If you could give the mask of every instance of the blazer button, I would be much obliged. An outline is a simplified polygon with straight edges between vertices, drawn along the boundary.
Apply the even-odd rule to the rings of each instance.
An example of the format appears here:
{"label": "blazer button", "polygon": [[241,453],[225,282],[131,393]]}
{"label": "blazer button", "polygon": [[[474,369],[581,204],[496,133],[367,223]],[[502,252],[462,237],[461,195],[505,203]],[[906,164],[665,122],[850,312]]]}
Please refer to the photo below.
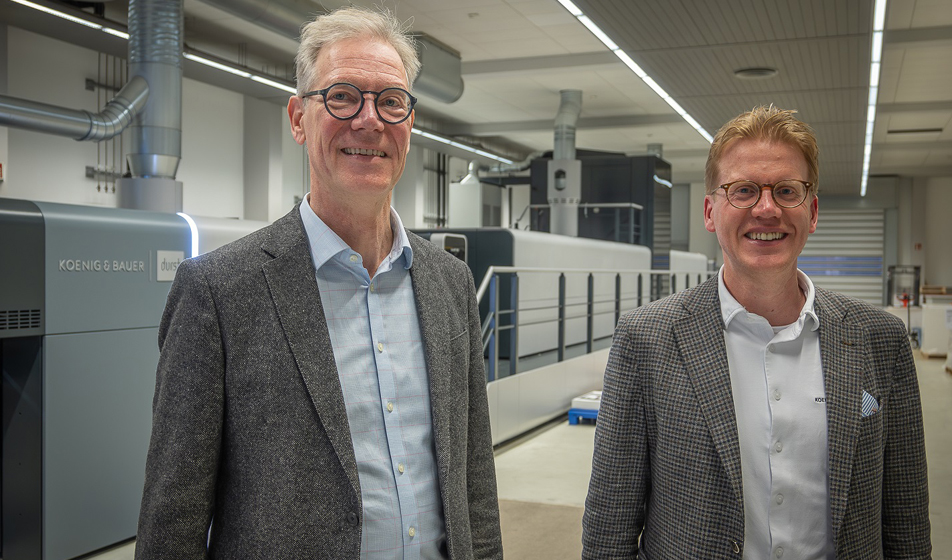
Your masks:
{"label": "blazer button", "polygon": [[353,512],[349,512],[347,515],[347,522],[353,526],[357,526],[359,522],[359,518],[357,514]]}

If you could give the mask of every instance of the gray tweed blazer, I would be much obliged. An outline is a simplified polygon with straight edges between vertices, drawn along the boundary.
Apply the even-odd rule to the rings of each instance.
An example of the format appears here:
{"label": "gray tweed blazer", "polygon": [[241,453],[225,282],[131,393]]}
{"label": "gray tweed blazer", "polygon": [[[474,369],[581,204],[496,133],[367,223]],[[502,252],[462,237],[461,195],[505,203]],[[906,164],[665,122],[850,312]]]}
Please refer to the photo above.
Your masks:
{"label": "gray tweed blazer", "polygon": [[[308,244],[297,207],[274,224],[211,253],[182,262],[173,284],[159,331],[160,358],[153,407],[153,426],[137,537],[136,558],[346,559],[358,559],[362,526],[360,494],[356,462],[341,389]],[[425,345],[438,467],[450,559],[502,558],[497,499],[479,323],[472,276],[465,264],[426,241],[410,233],[414,257],[411,275]]]}
{"label": "gray tweed blazer", "polygon": [[[603,398],[597,424],[592,476],[583,521],[583,559],[741,559],[745,528],[738,438],[716,279],[630,312],[618,324],[606,372]],[[838,559],[931,558],[926,461],[918,386],[913,358],[900,320],[860,301],[818,288],[815,299],[827,401],[830,491],[834,543]],[[881,404],[880,412],[861,418],[862,391],[866,390]]]}

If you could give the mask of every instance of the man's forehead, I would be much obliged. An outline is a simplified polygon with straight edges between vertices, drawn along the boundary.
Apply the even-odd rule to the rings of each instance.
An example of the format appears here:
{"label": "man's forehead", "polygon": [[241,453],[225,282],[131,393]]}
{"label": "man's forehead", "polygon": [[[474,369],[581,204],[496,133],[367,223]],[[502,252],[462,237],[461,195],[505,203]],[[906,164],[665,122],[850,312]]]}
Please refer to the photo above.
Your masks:
{"label": "man's forehead", "polygon": [[[786,142],[775,140],[759,138],[742,138],[734,141],[727,145],[722,152],[718,164],[718,175],[715,179],[719,182],[753,177],[734,177],[738,173],[742,174],[748,170],[772,171],[794,173],[798,175],[808,173],[806,158],[796,145]],[[784,178],[802,178],[791,175]]]}
{"label": "man's forehead", "polygon": [[394,47],[385,41],[369,38],[347,38],[328,44],[321,50],[315,62],[319,75],[324,73],[327,77],[352,76],[358,78],[383,80],[392,86],[408,87],[406,71],[401,58]]}
{"label": "man's forehead", "polygon": [[781,157],[785,159],[792,159],[797,162],[806,160],[804,156],[796,144],[779,140],[762,138],[740,138],[726,145],[722,152],[721,161],[736,158],[743,160],[740,155],[748,156],[754,154]]}

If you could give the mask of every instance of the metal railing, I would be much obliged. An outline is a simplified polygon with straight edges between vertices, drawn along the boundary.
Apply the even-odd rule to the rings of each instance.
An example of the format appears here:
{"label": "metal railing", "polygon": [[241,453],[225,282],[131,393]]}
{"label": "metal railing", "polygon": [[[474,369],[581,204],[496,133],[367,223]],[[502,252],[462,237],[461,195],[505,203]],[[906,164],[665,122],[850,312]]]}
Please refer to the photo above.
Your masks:
{"label": "metal railing", "polygon": [[[557,361],[564,361],[566,352],[566,325],[569,320],[585,318],[585,353],[592,353],[595,340],[595,320],[598,315],[614,314],[614,326],[623,312],[668,295],[667,290],[660,289],[666,283],[671,293],[702,282],[717,272],[658,270],[569,269],[501,266],[490,266],[477,289],[477,303],[488,297],[488,312],[482,323],[483,352],[488,351],[487,382],[497,379],[499,371],[501,333],[508,331],[508,376],[517,375],[519,363],[519,328],[556,322],[558,335]],[[520,308],[519,274],[530,275],[557,275],[557,304]],[[587,275],[585,301],[571,301],[567,294],[566,275]],[[596,299],[595,280],[597,276],[614,276],[614,295],[609,298]],[[557,318],[520,322],[520,312],[540,311],[557,309]],[[509,276],[508,308],[501,308],[504,298],[500,296],[500,275]],[[623,289],[623,278],[634,279],[636,288],[626,293]],[[596,307],[610,303],[614,304],[607,310],[596,311]],[[667,283],[657,281],[663,278],[669,279]]]}

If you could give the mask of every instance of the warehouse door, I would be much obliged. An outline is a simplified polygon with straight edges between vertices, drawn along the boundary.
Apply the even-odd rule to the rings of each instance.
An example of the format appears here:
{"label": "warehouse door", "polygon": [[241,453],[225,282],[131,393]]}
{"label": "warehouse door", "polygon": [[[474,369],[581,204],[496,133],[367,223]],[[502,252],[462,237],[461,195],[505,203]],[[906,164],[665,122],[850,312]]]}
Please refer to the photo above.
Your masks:
{"label": "warehouse door", "polygon": [[821,210],[816,232],[810,235],[798,262],[798,267],[806,273],[817,286],[849,295],[878,306],[883,305],[884,211],[880,210]]}

